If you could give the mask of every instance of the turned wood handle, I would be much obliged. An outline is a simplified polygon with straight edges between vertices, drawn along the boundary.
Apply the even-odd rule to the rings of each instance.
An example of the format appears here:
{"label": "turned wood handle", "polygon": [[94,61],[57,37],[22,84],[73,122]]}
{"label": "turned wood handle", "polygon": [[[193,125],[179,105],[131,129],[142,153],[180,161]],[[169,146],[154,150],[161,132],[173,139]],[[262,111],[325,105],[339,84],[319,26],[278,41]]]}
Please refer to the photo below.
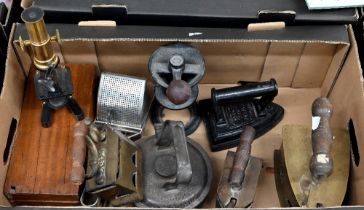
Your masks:
{"label": "turned wood handle", "polygon": [[234,188],[239,189],[242,187],[243,179],[244,181],[245,171],[247,166],[250,158],[251,149],[251,145],[254,139],[255,135],[255,130],[252,126],[247,126],[244,131],[241,135],[239,144],[236,151],[233,163],[233,166],[231,170],[229,179],[230,185]]}
{"label": "turned wood handle", "polygon": [[312,146],[313,154],[310,163],[310,170],[313,176],[313,177],[317,178],[329,176],[332,172],[333,167],[333,163],[332,158],[330,154],[333,137],[330,125],[330,121],[332,114],[332,105],[328,99],[323,97],[319,97],[321,98],[316,99],[312,105],[313,124],[312,129]]}
{"label": "turned wood handle", "polygon": [[86,135],[88,134],[89,130],[89,129],[86,122],[85,124],[86,119],[85,121],[80,121],[75,124],[74,129],[74,138],[72,150],[72,161],[71,180],[72,182],[77,185],[81,185],[85,179],[85,171],[84,164],[86,157],[86,153],[87,149],[86,144]]}

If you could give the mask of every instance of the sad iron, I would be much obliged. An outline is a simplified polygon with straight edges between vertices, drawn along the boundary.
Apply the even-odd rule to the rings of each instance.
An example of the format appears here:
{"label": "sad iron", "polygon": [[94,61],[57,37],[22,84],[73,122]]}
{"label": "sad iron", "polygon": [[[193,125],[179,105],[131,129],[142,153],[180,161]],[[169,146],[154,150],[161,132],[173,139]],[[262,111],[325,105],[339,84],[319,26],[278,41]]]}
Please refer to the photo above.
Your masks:
{"label": "sad iron", "polygon": [[134,204],[138,207],[147,208],[173,208],[192,209],[202,204],[210,190],[213,176],[211,162],[207,154],[201,146],[191,139],[186,136],[182,122],[170,121],[166,120],[163,124],[155,124],[156,135],[140,140],[138,144],[142,150],[144,161],[144,199]]}
{"label": "sad iron", "polygon": [[274,162],[276,185],[279,198],[282,207],[306,207],[311,208],[320,207],[341,206],[345,196],[349,174],[350,164],[350,142],[348,132],[341,129],[331,129],[330,124],[330,119],[332,115],[332,105],[328,99],[322,97],[315,100],[312,106],[312,129],[303,126],[293,125],[284,126],[282,133],[282,145],[280,150],[276,150],[274,154]]}
{"label": "sad iron", "polygon": [[200,113],[205,124],[207,130],[210,146],[212,151],[218,151],[231,148],[237,146],[239,143],[239,136],[244,130],[245,126],[251,126],[255,128],[256,132],[255,138],[258,138],[270,130],[282,120],[284,113],[284,109],[279,105],[272,102],[275,97],[278,93],[278,87],[275,80],[271,79],[270,81],[254,83],[241,83],[241,86],[221,89],[217,90],[213,88],[211,91],[211,99],[203,100],[199,102]]}
{"label": "sad iron", "polygon": [[227,154],[225,161],[223,173],[220,180],[218,187],[217,194],[217,206],[223,208],[247,208],[251,206],[254,199],[259,177],[262,166],[262,162],[260,159],[250,156],[251,150],[251,145],[254,139],[255,135],[255,130],[252,126],[247,126],[244,131],[241,135],[239,144],[235,153],[230,151]]}
{"label": "sad iron", "polygon": [[[81,204],[88,206],[123,206],[128,205],[143,199],[142,159],[142,155],[141,151],[137,145],[120,132],[114,131],[111,127],[106,125],[99,127],[88,119],[80,122],[75,125],[74,133],[73,160],[73,165],[71,175],[71,180],[76,184],[80,185],[85,182],[85,187],[84,192],[81,197]],[[86,155],[86,147],[87,149],[87,167],[86,172],[83,166]]]}

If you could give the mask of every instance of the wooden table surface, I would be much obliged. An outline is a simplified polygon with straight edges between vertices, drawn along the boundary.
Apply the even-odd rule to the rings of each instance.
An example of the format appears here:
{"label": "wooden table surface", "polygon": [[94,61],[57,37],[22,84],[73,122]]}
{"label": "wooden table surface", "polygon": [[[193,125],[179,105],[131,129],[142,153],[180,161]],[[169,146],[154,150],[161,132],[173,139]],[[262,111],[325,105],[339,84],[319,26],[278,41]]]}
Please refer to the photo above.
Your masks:
{"label": "wooden table surface", "polygon": [[[33,77],[36,68],[32,68],[30,72],[26,91],[19,123],[17,129],[4,188],[4,192],[12,205],[77,205],[79,202],[79,186],[72,183],[70,179],[70,172],[72,165],[72,148],[73,138],[72,129],[77,120],[66,107],[53,112],[52,126],[49,128],[43,128],[40,123],[42,107],[41,102],[36,98]],[[68,65],[71,69],[74,88],[74,97],[78,102],[87,117],[94,117],[96,76],[96,66],[87,64],[77,65]]]}

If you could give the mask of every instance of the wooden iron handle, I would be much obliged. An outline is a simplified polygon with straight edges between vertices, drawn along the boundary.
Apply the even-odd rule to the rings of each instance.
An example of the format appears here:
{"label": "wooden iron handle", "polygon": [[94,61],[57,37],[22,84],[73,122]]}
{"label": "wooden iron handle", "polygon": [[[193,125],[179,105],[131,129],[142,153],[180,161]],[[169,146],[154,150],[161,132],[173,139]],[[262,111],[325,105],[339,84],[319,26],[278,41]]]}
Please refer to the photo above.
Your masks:
{"label": "wooden iron handle", "polygon": [[81,185],[85,179],[85,171],[84,164],[86,157],[86,150],[87,152],[86,143],[86,135],[88,134],[89,130],[88,125],[90,121],[90,120],[86,119],[85,120],[77,122],[74,127],[74,138],[72,150],[72,161],[71,180],[72,182],[77,185]]}
{"label": "wooden iron handle", "polygon": [[240,140],[240,142],[237,148],[234,159],[233,166],[230,173],[229,181],[231,186],[236,189],[241,189],[245,174],[245,171],[249,161],[251,152],[251,145],[254,139],[255,135],[255,130],[252,126],[247,126],[244,131],[241,135]]}
{"label": "wooden iron handle", "polygon": [[[319,97],[321,98],[316,99],[312,105],[313,124],[312,131],[312,146],[313,154],[311,158],[310,165],[310,170],[313,176],[318,179],[322,177],[327,177],[332,173],[333,165],[332,157],[330,156],[331,146],[333,141],[333,137],[330,125],[330,121],[332,114],[332,105],[328,99],[323,97]],[[319,123],[317,126],[317,121]]]}

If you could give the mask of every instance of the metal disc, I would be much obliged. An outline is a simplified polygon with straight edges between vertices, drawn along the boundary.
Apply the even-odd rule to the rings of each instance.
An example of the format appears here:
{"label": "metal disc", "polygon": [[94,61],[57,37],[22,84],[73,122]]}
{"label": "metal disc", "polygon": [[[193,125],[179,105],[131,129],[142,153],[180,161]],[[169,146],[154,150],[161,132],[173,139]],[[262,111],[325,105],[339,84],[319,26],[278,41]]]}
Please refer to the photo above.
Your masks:
{"label": "metal disc", "polygon": [[139,145],[142,149],[144,160],[144,200],[135,204],[137,207],[158,208],[194,208],[200,205],[204,200],[209,192],[212,180],[213,174],[211,162],[207,154],[202,147],[191,139],[187,137],[187,145],[192,167],[192,178],[190,184],[180,184],[176,189],[168,190],[163,187],[167,182],[174,182],[175,177],[160,176],[157,170],[155,170],[155,162],[162,156],[174,155],[175,152],[173,147],[164,149],[158,149],[155,136],[152,137],[142,140]]}

